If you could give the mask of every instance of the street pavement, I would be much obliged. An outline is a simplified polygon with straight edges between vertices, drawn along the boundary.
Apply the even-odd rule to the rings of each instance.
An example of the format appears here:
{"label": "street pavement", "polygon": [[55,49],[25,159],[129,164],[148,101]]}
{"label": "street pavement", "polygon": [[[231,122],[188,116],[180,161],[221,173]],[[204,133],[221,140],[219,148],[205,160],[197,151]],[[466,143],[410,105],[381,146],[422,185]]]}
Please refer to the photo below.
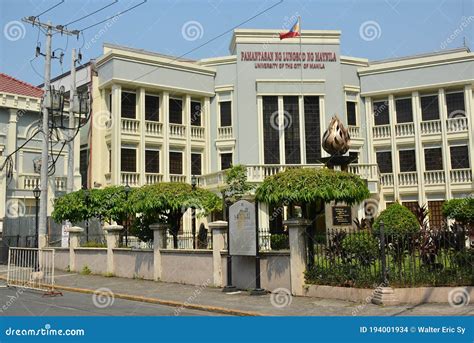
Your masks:
{"label": "street pavement", "polygon": [[[466,316],[474,316],[474,305],[471,304],[459,307],[453,307],[448,304],[436,304],[381,306],[371,304],[337,300],[306,297],[294,297],[282,295],[269,294],[258,296],[252,296],[245,292],[238,292],[231,294],[223,293],[221,289],[204,285],[196,286],[137,279],[131,279],[93,275],[83,275],[56,271],[56,285],[91,290],[110,290],[114,302],[113,306],[97,309],[91,301],[92,294],[77,294],[65,292],[65,296],[52,299],[33,297],[29,295],[20,304],[25,304],[45,301],[57,306],[54,311],[69,311],[69,315],[88,315],[88,311],[102,315],[160,315],[218,315],[226,312],[212,309],[216,308],[275,316],[413,316],[426,315],[441,316],[445,315]],[[142,297],[190,305],[202,306],[203,309],[209,307],[210,312],[179,308],[160,305],[119,299],[123,295]],[[0,308],[7,300],[3,294],[10,295],[12,291],[0,288],[1,301]],[[6,270],[0,265],[0,276],[5,277]],[[12,305],[12,307],[19,308],[24,305]]]}

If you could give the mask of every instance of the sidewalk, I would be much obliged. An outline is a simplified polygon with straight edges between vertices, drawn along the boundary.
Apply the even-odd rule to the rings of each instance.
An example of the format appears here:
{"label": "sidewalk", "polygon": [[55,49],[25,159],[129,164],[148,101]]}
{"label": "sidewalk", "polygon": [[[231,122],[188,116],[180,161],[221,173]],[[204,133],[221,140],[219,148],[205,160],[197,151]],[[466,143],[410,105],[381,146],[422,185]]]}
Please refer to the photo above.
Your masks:
{"label": "sidewalk", "polygon": [[[69,291],[92,292],[100,288],[109,288],[118,298],[163,304],[178,307],[187,304],[190,309],[194,306],[200,309],[218,313],[238,315],[303,316],[351,316],[355,314],[359,316],[372,316],[455,315],[474,315],[474,305],[471,305],[455,308],[447,304],[435,304],[387,306],[383,307],[371,304],[326,299],[303,297],[293,297],[289,298],[282,296],[278,298],[269,294],[260,296],[251,296],[246,292],[241,292],[237,294],[224,294],[221,289],[207,286],[195,286],[136,279],[131,279],[93,275],[83,275],[58,271],[55,277],[58,288],[64,287]],[[0,270],[0,276],[5,277],[5,270]],[[272,304],[286,305],[278,308]]]}

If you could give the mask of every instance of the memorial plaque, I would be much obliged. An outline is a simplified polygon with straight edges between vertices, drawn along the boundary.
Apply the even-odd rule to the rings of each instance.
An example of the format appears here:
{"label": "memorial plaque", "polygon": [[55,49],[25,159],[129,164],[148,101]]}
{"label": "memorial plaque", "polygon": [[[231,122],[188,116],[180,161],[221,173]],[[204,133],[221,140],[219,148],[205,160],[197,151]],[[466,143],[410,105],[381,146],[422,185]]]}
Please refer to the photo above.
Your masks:
{"label": "memorial plaque", "polygon": [[347,226],[352,225],[352,218],[351,207],[349,206],[333,206],[332,209],[333,225],[336,226]]}
{"label": "memorial plaque", "polygon": [[256,256],[256,226],[255,205],[245,200],[240,200],[229,207],[229,229],[230,251],[230,255]]}

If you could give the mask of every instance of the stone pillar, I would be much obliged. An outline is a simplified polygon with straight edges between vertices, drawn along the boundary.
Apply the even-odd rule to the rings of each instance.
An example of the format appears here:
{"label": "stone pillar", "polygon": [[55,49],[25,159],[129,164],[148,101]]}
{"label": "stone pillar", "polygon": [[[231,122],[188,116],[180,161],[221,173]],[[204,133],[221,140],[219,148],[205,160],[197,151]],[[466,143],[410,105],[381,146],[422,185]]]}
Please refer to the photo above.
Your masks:
{"label": "stone pillar", "polygon": [[304,278],[304,274],[306,267],[306,229],[311,223],[308,219],[296,218],[284,221],[283,224],[287,226],[289,231],[290,261],[291,294],[295,295],[303,295]]}
{"label": "stone pillar", "polygon": [[103,228],[106,233],[107,253],[107,274],[114,274],[114,266],[113,249],[118,247],[119,241],[119,233],[123,230],[123,226],[119,225],[107,225],[103,227]]}
{"label": "stone pillar", "polygon": [[76,271],[75,260],[75,251],[74,249],[80,246],[80,237],[84,230],[83,228],[77,226],[73,226],[66,229],[66,232],[69,232],[69,269],[71,272]]}
{"label": "stone pillar", "polygon": [[153,229],[153,241],[154,259],[153,270],[154,280],[157,281],[161,279],[162,266],[161,255],[160,249],[166,248],[166,230],[170,227],[166,224],[161,223],[157,223],[149,226],[152,231]]}
{"label": "stone pillar", "polygon": [[208,224],[210,230],[212,234],[212,240],[213,262],[213,285],[216,287],[222,287],[226,284],[223,281],[222,263],[221,251],[225,249],[225,242],[227,233],[228,223],[227,221],[216,221]]}
{"label": "stone pillar", "polygon": [[375,291],[371,302],[374,304],[379,305],[387,305],[389,306],[398,305],[399,303],[392,287],[378,286]]}

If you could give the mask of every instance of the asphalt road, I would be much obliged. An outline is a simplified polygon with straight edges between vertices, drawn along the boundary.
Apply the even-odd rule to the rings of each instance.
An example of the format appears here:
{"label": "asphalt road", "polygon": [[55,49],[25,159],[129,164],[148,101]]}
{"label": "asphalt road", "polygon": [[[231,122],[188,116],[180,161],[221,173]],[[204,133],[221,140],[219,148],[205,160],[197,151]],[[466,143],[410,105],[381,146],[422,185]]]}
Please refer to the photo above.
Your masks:
{"label": "asphalt road", "polygon": [[0,316],[177,316],[215,316],[220,314],[189,309],[170,307],[162,305],[145,303],[126,300],[109,297],[96,298],[91,294],[63,292],[63,296],[48,297],[39,292],[26,290],[22,292],[15,288],[0,288]]}

